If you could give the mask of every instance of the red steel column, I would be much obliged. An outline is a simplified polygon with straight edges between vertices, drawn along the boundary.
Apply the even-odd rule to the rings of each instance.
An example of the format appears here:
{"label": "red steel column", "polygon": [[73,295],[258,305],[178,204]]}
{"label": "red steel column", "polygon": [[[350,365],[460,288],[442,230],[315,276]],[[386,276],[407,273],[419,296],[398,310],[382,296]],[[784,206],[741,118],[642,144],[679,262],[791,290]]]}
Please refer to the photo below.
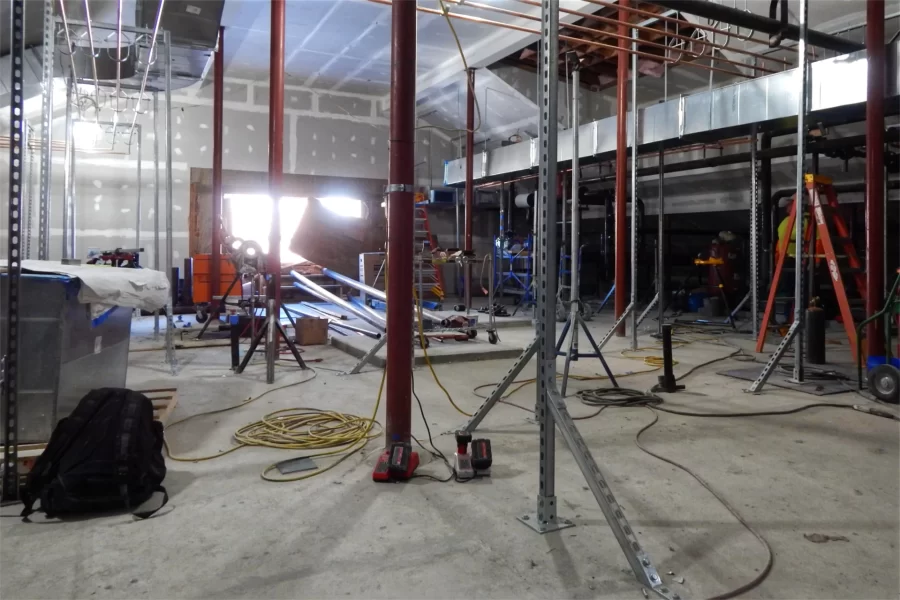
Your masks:
{"label": "red steel column", "polygon": [[[618,14],[618,35],[617,70],[617,127],[615,197],[615,314],[616,320],[623,314],[627,306],[629,296],[627,287],[628,257],[627,198],[626,182],[627,176],[627,122],[626,115],[628,107],[627,95],[628,73],[628,40],[627,42],[629,13],[623,9],[629,6],[628,0],[620,0]],[[625,336],[625,322],[616,331],[617,336]]]}
{"label": "red steel column", "polygon": [[271,0],[271,21],[269,107],[269,162],[268,166],[269,184],[269,194],[272,199],[272,217],[269,241],[268,271],[274,280],[275,315],[280,315],[281,275],[280,246],[281,242],[280,227],[280,213],[279,209],[283,175],[283,134],[284,112],[284,57],[285,23],[285,0]]}
{"label": "red steel column", "polygon": [[[475,95],[474,91],[475,81],[475,70],[471,68],[467,72],[466,123],[466,153],[465,176],[465,203],[464,248],[466,252],[472,252],[474,191],[473,178],[475,111]],[[471,308],[472,296],[472,264],[467,262],[464,272],[464,302],[468,310]]]}
{"label": "red steel column", "polygon": [[[866,190],[865,201],[866,223],[866,269],[867,273],[866,314],[871,315],[880,310],[884,299],[884,234],[883,230],[884,208],[884,100],[885,78],[885,43],[884,34],[885,0],[867,0],[866,38],[868,66],[866,116]],[[866,336],[868,347],[867,356],[885,356],[883,319],[878,319],[867,326]]]}
{"label": "red steel column", "polygon": [[391,55],[390,142],[387,212],[387,301],[386,317],[387,343],[386,388],[386,447],[395,442],[409,442],[411,433],[411,390],[413,285],[414,215],[415,92],[416,82],[416,0],[392,2]]}
{"label": "red steel column", "polygon": [[210,288],[212,296],[220,294],[220,275],[221,221],[223,198],[222,175],[223,140],[223,106],[224,44],[224,27],[220,27],[218,45],[214,59],[213,149],[212,202],[211,263],[210,267],[211,283]]}

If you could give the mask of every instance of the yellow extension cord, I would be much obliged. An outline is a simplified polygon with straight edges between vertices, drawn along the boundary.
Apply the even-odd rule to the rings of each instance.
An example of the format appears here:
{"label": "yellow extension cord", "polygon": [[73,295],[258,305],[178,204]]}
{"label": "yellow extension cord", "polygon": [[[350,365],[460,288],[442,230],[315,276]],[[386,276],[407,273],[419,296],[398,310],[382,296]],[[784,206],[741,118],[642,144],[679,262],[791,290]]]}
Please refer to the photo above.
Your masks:
{"label": "yellow extension cord", "polygon": [[[172,460],[184,462],[197,462],[215,459],[240,449],[253,446],[292,450],[319,450],[315,453],[304,456],[309,459],[340,455],[342,456],[327,466],[300,475],[283,477],[273,477],[268,474],[277,468],[278,462],[266,467],[261,474],[263,480],[275,482],[300,481],[327,472],[363,448],[369,440],[381,434],[371,432],[375,426],[381,427],[376,418],[382,396],[386,374],[384,370],[381,380],[372,416],[367,418],[345,413],[304,407],[281,409],[268,414],[257,421],[239,428],[233,435],[236,445],[217,454],[197,457],[184,457],[173,454],[166,439],[165,446],[167,454]],[[167,429],[197,417],[226,412],[243,407],[271,393],[308,382],[316,376],[313,369],[314,377],[268,390],[237,405],[193,415],[170,424]]]}

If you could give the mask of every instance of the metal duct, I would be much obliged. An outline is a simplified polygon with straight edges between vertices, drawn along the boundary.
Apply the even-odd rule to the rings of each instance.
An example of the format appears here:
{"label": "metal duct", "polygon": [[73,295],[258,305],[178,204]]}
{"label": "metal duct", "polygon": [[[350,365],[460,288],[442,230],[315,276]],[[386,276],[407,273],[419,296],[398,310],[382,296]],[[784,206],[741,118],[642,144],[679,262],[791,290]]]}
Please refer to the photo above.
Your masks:
{"label": "metal duct", "polygon": [[[657,149],[659,144],[670,147],[749,134],[751,124],[769,124],[782,120],[796,118],[799,74],[797,68],[778,73],[684,96],[639,109],[639,150]],[[810,64],[810,110],[815,115],[825,116],[860,107],[866,100],[867,61],[865,50]],[[537,165],[536,139],[474,155],[474,173],[484,175],[475,179],[483,181],[501,180],[532,171]],[[615,151],[616,116],[582,125],[579,130],[579,159],[611,159]],[[885,98],[892,99],[899,95],[900,41],[887,47],[887,75]],[[444,185],[461,185],[465,179],[465,157],[445,163]],[[558,134],[558,164],[570,163],[572,158],[572,131],[567,129]],[[891,102],[886,105],[897,112],[899,103]],[[633,136],[629,117],[629,146]],[[482,162],[486,156],[486,168],[482,168]]]}

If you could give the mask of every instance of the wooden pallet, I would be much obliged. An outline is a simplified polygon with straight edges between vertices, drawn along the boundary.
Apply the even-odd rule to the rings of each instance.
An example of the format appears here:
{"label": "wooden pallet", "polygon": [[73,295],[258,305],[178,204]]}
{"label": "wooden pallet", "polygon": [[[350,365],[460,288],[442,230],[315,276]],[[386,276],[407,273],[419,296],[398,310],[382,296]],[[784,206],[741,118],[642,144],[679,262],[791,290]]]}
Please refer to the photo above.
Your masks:
{"label": "wooden pallet", "polygon": [[[177,388],[159,388],[161,389],[133,390],[145,395],[151,400],[154,411],[154,420],[158,421],[165,426],[168,422],[177,404]],[[31,443],[19,445],[17,455],[20,475],[25,475],[30,472],[36,460],[46,448],[47,443]],[[1,453],[4,446],[0,446]]]}
{"label": "wooden pallet", "polygon": [[166,426],[177,404],[177,388],[158,388],[160,389],[134,390],[145,395],[151,400],[154,408],[154,419]]}

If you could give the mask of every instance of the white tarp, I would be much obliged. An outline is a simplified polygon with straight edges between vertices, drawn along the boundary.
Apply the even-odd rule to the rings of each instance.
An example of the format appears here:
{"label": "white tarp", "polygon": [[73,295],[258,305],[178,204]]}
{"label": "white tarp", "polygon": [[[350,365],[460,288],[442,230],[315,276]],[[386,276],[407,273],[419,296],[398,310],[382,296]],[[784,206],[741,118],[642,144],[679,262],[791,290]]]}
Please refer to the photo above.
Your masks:
{"label": "white tarp", "polygon": [[[137,308],[148,311],[164,308],[169,297],[169,281],[164,273],[150,269],[119,268],[97,265],[71,265],[56,261],[22,260],[22,272],[60,274],[81,280],[81,285],[78,298],[80,303]],[[6,271],[8,260],[0,260],[0,270]]]}

